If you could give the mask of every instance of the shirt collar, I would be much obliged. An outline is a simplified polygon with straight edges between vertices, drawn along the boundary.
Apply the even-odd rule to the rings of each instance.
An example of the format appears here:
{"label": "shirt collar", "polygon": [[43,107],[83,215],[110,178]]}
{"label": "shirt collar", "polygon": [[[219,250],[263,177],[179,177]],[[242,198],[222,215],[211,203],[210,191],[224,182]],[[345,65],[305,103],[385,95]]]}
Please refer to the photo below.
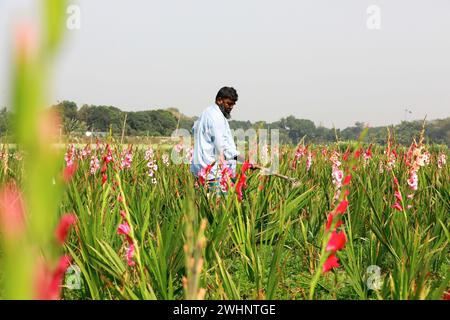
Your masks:
{"label": "shirt collar", "polygon": [[220,114],[223,118],[223,119],[227,121],[232,120],[230,119],[226,119],[219,106],[215,103],[214,103],[213,107],[216,111],[220,113]]}

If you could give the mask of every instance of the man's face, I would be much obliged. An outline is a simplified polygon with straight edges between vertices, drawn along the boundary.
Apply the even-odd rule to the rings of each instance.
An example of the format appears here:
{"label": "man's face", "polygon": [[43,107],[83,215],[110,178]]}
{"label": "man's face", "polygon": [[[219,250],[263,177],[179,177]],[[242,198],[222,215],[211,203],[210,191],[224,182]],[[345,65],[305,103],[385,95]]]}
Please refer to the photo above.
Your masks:
{"label": "man's face", "polygon": [[230,119],[230,114],[235,104],[236,103],[232,100],[227,98],[225,99],[219,99],[217,102],[218,106],[221,107],[222,111],[223,111],[224,115],[227,119]]}

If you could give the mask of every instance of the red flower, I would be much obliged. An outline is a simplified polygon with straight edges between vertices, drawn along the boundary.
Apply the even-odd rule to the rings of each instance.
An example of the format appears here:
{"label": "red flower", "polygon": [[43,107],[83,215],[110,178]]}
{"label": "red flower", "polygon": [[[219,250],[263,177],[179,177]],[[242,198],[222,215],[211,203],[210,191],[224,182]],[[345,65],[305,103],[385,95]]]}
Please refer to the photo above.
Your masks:
{"label": "red flower", "polygon": [[239,201],[242,201],[243,196],[242,191],[242,189],[247,187],[246,182],[247,177],[245,173],[252,165],[249,162],[245,161],[243,165],[241,170],[241,174],[238,181],[236,185],[236,193],[237,191]]}
{"label": "red flower", "polygon": [[102,177],[102,186],[107,180],[107,174],[103,174]]}
{"label": "red flower", "polygon": [[61,219],[59,223],[55,232],[55,234],[56,238],[61,245],[63,245],[67,237],[69,231],[72,225],[75,224],[76,220],[76,216],[73,214],[65,214]]}
{"label": "red flower", "polygon": [[63,172],[63,178],[66,183],[70,181],[74,175],[77,169],[77,162],[75,162],[65,168]]}
{"label": "red flower", "polygon": [[204,168],[201,169],[198,176],[199,182],[201,185],[205,185],[206,182],[208,178],[209,173],[211,170],[213,166],[211,163]]}
{"label": "red flower", "polygon": [[446,291],[448,292],[445,292],[442,298],[444,300],[450,300],[450,291]]}
{"label": "red flower", "polygon": [[372,157],[372,152],[371,147],[372,149],[372,145],[371,143],[368,149],[365,154],[366,157]]}
{"label": "red flower", "polygon": [[360,158],[361,154],[361,149],[359,149],[355,151],[355,156],[354,154],[355,158]]}
{"label": "red flower", "polygon": [[394,194],[398,202],[402,202],[402,196],[400,192],[399,191],[395,191],[395,192]]}
{"label": "red flower", "polygon": [[403,208],[401,204],[397,202],[398,203],[396,203],[391,207],[399,211],[403,211]]}
{"label": "red flower", "polygon": [[397,188],[399,186],[399,182],[397,178],[395,176],[394,179],[394,183]]}
{"label": "red flower", "polygon": [[323,266],[323,273],[325,273],[331,270],[340,266],[338,258],[336,257],[334,253],[332,253],[327,259],[324,265]]}
{"label": "red flower", "polygon": [[337,214],[341,214],[345,213],[346,209],[347,211],[348,206],[348,202],[347,200],[343,200],[338,206],[336,210],[336,211]]}
{"label": "red flower", "polygon": [[326,248],[327,251],[331,251],[334,252],[343,249],[347,240],[344,232],[340,232],[338,233],[335,231],[332,232],[332,233],[329,241]]}
{"label": "red flower", "polygon": [[[333,221],[333,219],[336,215],[332,213],[330,213],[327,218],[326,230],[328,231],[330,228]],[[343,224],[342,220],[340,220],[336,223],[335,228],[336,229]]]}
{"label": "red flower", "polygon": [[344,180],[343,185],[345,186],[350,184],[352,177],[351,175],[347,175]]}
{"label": "red flower", "polygon": [[64,256],[60,258],[60,259],[56,268],[53,272],[50,271],[43,261],[40,261],[38,266],[37,281],[36,294],[37,292],[37,299],[42,300],[55,300],[60,299],[61,288],[65,273],[71,262],[71,258],[68,256]]}
{"label": "red flower", "polygon": [[350,148],[348,147],[344,155],[343,156],[343,160],[346,161],[347,161],[350,154]]}

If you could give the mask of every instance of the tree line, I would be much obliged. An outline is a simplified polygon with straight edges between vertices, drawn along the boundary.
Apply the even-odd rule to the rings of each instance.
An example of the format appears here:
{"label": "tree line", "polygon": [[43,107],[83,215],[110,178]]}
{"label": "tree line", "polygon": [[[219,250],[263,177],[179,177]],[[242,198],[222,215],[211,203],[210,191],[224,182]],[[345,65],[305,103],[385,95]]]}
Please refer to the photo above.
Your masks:
{"label": "tree line", "polygon": [[[63,101],[50,107],[60,113],[62,120],[62,125],[61,129],[64,134],[72,136],[82,136],[88,131],[110,133],[114,135],[121,135],[123,130],[125,136],[170,136],[175,129],[180,128],[190,130],[198,117],[188,117],[175,108],[139,111],[123,111],[114,106],[90,105],[84,104],[79,109],[75,102],[69,101]],[[321,126],[316,126],[313,121],[305,119],[299,119],[293,116],[288,116],[277,121],[271,122],[260,121],[256,122],[231,120],[229,125],[233,129],[279,129],[281,143],[297,144],[302,138],[307,143],[328,143],[337,141],[356,140],[366,125],[357,121],[354,126],[343,129],[328,128]],[[387,140],[387,129],[394,133],[397,143],[409,145],[413,139],[418,137],[423,127],[423,121],[403,121],[399,124],[389,126],[370,127],[368,133],[368,141],[376,143],[385,144]],[[425,121],[425,138],[428,143],[442,144],[450,146],[450,116],[444,119]],[[13,118],[10,111],[4,108],[0,110],[0,134],[4,136],[10,132]]]}

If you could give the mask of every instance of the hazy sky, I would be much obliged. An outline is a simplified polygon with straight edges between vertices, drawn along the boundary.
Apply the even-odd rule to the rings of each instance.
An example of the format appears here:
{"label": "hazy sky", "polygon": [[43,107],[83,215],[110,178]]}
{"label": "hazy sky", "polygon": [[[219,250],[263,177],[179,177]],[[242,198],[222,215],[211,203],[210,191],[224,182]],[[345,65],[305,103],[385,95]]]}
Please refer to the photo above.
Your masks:
{"label": "hazy sky", "polygon": [[[427,114],[429,119],[450,117],[450,0],[370,0],[276,0],[159,0],[79,0],[69,2],[80,6],[81,12],[81,30],[68,30],[66,40],[55,67],[53,86],[53,102],[65,99],[76,101],[80,107],[84,103],[116,106],[124,110],[141,110],[157,108],[176,107],[188,115],[197,115],[213,101],[218,89],[225,84],[235,87],[241,97],[232,115],[234,119],[274,121],[291,114],[328,126],[345,127],[362,120],[373,125],[397,123],[405,118],[405,107],[413,111],[407,119],[421,119]],[[8,88],[11,40],[13,22],[36,11],[36,0],[0,0],[0,106],[8,105]],[[371,4],[381,8],[381,30],[370,30],[366,23],[369,16],[366,11]]]}

